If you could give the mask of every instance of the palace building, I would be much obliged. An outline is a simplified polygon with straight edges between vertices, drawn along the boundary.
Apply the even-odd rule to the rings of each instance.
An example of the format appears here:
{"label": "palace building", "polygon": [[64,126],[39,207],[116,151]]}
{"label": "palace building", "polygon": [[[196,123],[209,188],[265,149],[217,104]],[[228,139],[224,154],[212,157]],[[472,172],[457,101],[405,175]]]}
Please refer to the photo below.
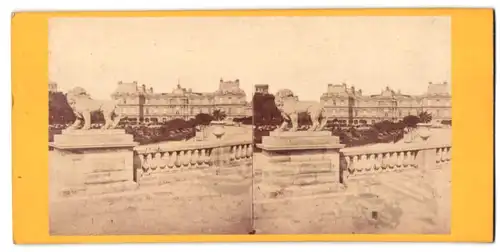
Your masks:
{"label": "palace building", "polygon": [[49,93],[50,92],[58,92],[58,86],[56,82],[49,81],[48,86]]}
{"label": "palace building", "polygon": [[337,85],[329,84],[326,92],[321,95],[320,100],[325,106],[327,119],[336,119],[343,123],[356,124],[370,124],[384,120],[397,121],[408,115],[417,115],[422,112],[427,112],[432,115],[433,121],[438,122],[445,120],[451,120],[451,96],[447,82],[439,83],[435,83],[429,82],[426,93],[419,95],[411,95],[403,94],[399,91],[395,91],[388,87],[382,90],[380,94],[372,95],[363,95],[362,90],[357,90],[353,87],[348,87],[345,83]]}
{"label": "palace building", "polygon": [[222,78],[219,83],[219,88],[213,92],[202,93],[196,92],[190,89],[183,88],[180,84],[169,93],[155,93],[152,88],[147,88],[146,85],[139,85],[136,81],[129,83],[119,82],[115,91],[112,95],[112,98],[118,101],[120,110],[128,120],[134,121],[155,122],[161,122],[177,118],[188,119],[193,118],[200,113],[212,114],[216,110],[224,111],[228,119],[251,116],[252,112],[251,103],[247,102],[247,98],[245,93],[240,87],[240,83],[238,79],[231,81],[224,81]]}
{"label": "palace building", "polygon": [[257,93],[268,94],[269,92],[269,85],[267,84],[259,84],[255,85],[255,93]]}

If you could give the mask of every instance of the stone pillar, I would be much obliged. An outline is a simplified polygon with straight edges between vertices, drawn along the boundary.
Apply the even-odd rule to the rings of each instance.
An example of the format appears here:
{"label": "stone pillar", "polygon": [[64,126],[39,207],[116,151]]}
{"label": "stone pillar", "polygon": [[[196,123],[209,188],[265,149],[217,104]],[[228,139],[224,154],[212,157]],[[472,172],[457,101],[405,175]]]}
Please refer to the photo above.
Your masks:
{"label": "stone pillar", "polygon": [[133,141],[133,135],[127,134],[122,130],[117,129],[115,130],[64,130],[62,134],[54,136],[54,142],[50,144],[54,149],[50,162],[50,184],[52,196],[67,196],[75,194],[84,194],[88,195],[122,191],[136,188],[137,184],[134,180],[134,157],[133,148],[138,144]]}
{"label": "stone pillar", "polygon": [[[257,233],[293,233],[296,228],[307,229],[300,232],[312,231],[317,226],[321,220],[314,217],[310,218],[304,215],[317,215],[318,211],[331,211],[330,207],[323,205],[324,201],[319,199],[322,195],[336,192],[341,188],[340,181],[340,154],[339,149],[345,146],[339,143],[338,137],[332,136],[330,132],[271,132],[270,136],[263,137],[262,144],[256,145],[263,151],[254,156],[254,214],[256,225],[260,227]],[[289,218],[286,225],[277,224],[281,218]],[[294,211],[304,206],[300,213]]]}
{"label": "stone pillar", "polygon": [[421,169],[428,170],[437,168],[436,167],[436,151],[433,147],[429,149],[423,149],[418,152],[417,157],[418,163],[418,167]]}

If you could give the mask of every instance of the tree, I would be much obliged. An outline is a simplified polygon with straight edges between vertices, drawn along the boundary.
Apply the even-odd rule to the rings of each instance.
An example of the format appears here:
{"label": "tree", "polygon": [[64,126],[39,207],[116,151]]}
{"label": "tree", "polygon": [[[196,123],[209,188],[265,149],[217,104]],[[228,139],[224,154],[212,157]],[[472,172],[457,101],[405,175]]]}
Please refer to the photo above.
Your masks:
{"label": "tree", "polygon": [[174,119],[169,121],[164,125],[164,129],[168,131],[181,129],[190,128],[192,127],[188,122],[182,119]]}
{"label": "tree", "polygon": [[241,123],[247,125],[252,125],[253,121],[253,120],[252,116],[248,116],[250,117],[245,117],[235,118],[234,117],[233,122],[237,123]]}
{"label": "tree", "polygon": [[426,111],[422,112],[418,115],[418,116],[420,120],[421,123],[428,123],[432,121],[432,115]]}
{"label": "tree", "polygon": [[217,121],[221,121],[225,119],[227,116],[225,112],[219,109],[215,109],[217,110],[214,110],[212,114],[213,118]]}
{"label": "tree", "polygon": [[418,116],[412,115],[408,115],[403,118],[403,123],[406,127],[411,128],[416,128],[417,124],[420,122],[420,118]]}
{"label": "tree", "polygon": [[276,106],[275,101],[275,97],[271,94],[255,93],[252,100],[253,108],[254,125],[277,125],[281,123],[283,119],[280,112]]}
{"label": "tree", "polygon": [[65,95],[61,92],[49,92],[49,124],[64,124],[74,122],[75,118],[74,114],[67,100]]}
{"label": "tree", "polygon": [[391,121],[385,120],[384,121],[376,123],[373,126],[380,132],[386,132],[391,131],[393,127],[393,123]]}
{"label": "tree", "polygon": [[206,126],[210,124],[210,122],[214,120],[214,117],[212,115],[204,113],[200,113],[195,116],[195,122],[200,125]]}

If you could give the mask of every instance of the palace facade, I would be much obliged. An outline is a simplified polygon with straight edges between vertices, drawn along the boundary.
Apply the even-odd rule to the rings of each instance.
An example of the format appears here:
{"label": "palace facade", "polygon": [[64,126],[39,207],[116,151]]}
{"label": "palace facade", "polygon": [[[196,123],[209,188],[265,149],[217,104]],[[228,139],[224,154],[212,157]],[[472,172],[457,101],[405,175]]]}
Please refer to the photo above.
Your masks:
{"label": "palace facade", "polygon": [[178,118],[187,119],[193,118],[200,113],[212,114],[216,110],[222,111],[226,114],[228,119],[250,116],[252,115],[251,103],[247,102],[247,98],[245,93],[240,87],[240,83],[238,79],[231,81],[224,81],[222,78],[219,83],[219,87],[216,91],[203,93],[196,92],[191,89],[182,88],[180,84],[169,93],[155,93],[152,87],[149,88],[144,85],[139,85],[136,81],[129,83],[119,82],[115,92],[111,95],[113,99],[118,101],[120,110],[128,120],[134,121],[155,122],[160,122]]}
{"label": "palace facade", "polygon": [[353,87],[348,87],[345,83],[336,85],[329,84],[326,92],[321,95],[320,100],[325,106],[327,119],[336,119],[344,123],[355,124],[370,124],[384,120],[397,121],[408,115],[417,115],[422,112],[427,112],[431,114],[434,122],[440,122],[444,120],[451,120],[451,96],[447,82],[439,83],[435,83],[429,82],[426,93],[419,95],[411,95],[403,94],[399,91],[395,91],[388,87],[382,90],[380,94],[372,95],[364,95],[361,90],[357,90]]}
{"label": "palace facade", "polygon": [[49,93],[50,92],[58,92],[58,86],[56,82],[49,81],[48,86]]}

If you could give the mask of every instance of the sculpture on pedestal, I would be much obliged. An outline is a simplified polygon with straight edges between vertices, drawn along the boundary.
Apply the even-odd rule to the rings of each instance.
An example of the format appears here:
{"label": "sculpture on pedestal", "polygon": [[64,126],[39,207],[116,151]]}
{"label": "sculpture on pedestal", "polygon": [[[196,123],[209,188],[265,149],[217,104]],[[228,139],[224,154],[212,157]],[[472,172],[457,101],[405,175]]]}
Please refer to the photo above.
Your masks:
{"label": "sculpture on pedestal", "polygon": [[91,113],[96,112],[102,112],[105,122],[104,126],[100,129],[114,129],[118,124],[122,117],[122,116],[117,109],[117,102],[110,100],[93,100],[87,92],[83,88],[79,87],[75,87],[66,94],[67,100],[74,113],[76,118],[75,121],[68,129],[74,129],[89,130],[91,125]]}
{"label": "sculpture on pedestal", "polygon": [[290,123],[293,126],[288,130],[293,132],[298,130],[298,117],[299,113],[306,113],[310,118],[312,122],[312,126],[307,131],[321,131],[326,124],[327,120],[323,115],[325,111],[323,105],[318,102],[310,101],[299,101],[292,91],[288,89],[280,89],[275,96],[275,103],[281,114],[284,120],[280,127],[275,130],[278,131],[284,131]]}

